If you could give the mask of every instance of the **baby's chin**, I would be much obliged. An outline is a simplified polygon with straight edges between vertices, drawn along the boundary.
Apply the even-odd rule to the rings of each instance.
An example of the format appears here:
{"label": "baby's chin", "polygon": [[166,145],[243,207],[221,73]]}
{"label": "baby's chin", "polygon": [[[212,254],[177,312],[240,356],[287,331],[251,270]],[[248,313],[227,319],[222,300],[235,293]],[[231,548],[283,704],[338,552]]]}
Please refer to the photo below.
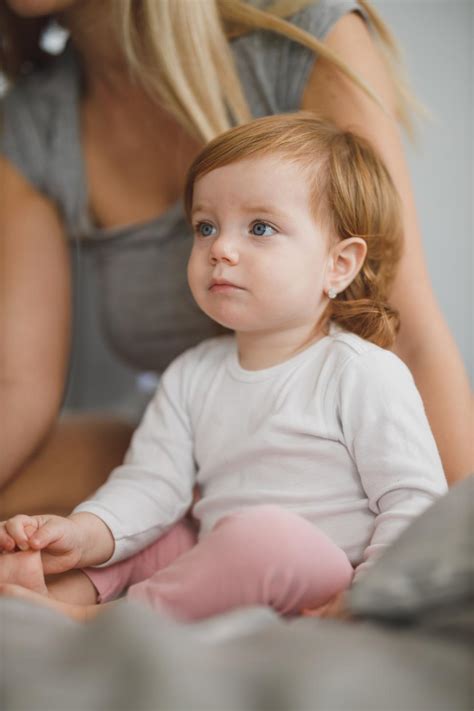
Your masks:
{"label": "baby's chin", "polygon": [[217,323],[224,328],[231,331],[236,332],[240,332],[245,331],[250,329],[246,328],[244,324],[241,319],[223,318],[217,318],[211,313],[206,313],[213,321]]}
{"label": "baby's chin", "polygon": [[254,326],[252,315],[248,313],[248,307],[244,310],[234,304],[226,303],[215,304],[203,303],[198,303],[199,308],[211,319],[225,328],[234,331],[242,331],[253,330]]}
{"label": "baby's chin", "polygon": [[240,314],[228,314],[216,313],[216,311],[209,310],[205,311],[206,315],[221,326],[236,333],[247,333],[260,331],[262,328],[259,324],[255,322],[255,318],[245,317]]}

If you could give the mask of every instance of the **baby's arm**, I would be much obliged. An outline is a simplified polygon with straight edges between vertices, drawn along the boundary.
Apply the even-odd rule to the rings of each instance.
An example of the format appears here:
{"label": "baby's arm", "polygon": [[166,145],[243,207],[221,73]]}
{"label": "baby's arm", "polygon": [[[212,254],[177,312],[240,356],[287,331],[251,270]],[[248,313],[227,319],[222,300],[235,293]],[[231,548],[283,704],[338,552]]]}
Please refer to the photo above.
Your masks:
{"label": "baby's arm", "polygon": [[188,384],[194,370],[193,354],[192,349],[176,359],[162,376],[159,387],[134,435],[123,464],[114,470],[105,484],[101,487],[87,500],[74,509],[73,514],[95,514],[111,531],[115,544],[114,552],[107,565],[129,557],[143,549],[163,534],[186,513],[191,503],[196,471],[194,459],[194,442],[188,407]]}
{"label": "baby's arm", "polygon": [[29,550],[42,551],[42,561],[45,574],[54,574],[76,568],[99,564],[108,560],[114,552],[114,539],[106,524],[94,515],[86,513],[78,513],[66,518],[54,515],[39,515],[33,516],[19,515],[0,523],[0,551],[12,552],[17,548],[23,551]]}
{"label": "baby's arm", "polygon": [[173,363],[163,376],[161,384],[132,440],[123,465],[114,470],[106,483],[89,499],[81,504],[66,518],[52,515],[30,516],[20,515],[0,524],[0,551],[10,552],[16,548],[41,550],[45,574],[61,572],[74,568],[110,564],[136,553],[157,538],[185,514],[191,502],[195,473],[192,433],[186,406],[186,364],[193,357],[188,351]]}
{"label": "baby's arm", "polygon": [[438,451],[420,397],[408,368],[393,353],[379,349],[355,355],[343,370],[339,385],[339,412],[345,441],[356,463],[371,511],[375,514],[373,532],[362,562],[356,569],[355,580],[367,569],[410,523],[448,489]]}

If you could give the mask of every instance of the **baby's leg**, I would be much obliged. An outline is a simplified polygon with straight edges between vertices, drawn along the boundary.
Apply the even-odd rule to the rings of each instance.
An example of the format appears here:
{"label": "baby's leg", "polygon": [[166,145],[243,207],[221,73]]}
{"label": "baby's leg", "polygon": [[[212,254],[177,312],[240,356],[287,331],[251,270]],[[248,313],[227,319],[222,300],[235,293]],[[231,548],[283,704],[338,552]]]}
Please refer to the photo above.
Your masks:
{"label": "baby's leg", "polygon": [[44,595],[48,594],[47,586],[45,581],[41,559],[41,552],[29,550],[10,553],[0,554],[0,582],[6,584],[12,584],[24,587]]}
{"label": "baby's leg", "polygon": [[192,525],[188,521],[184,520],[179,522],[166,534],[138,554],[107,568],[76,570],[72,570],[58,576],[51,576],[47,579],[49,598],[33,597],[33,593],[25,595],[27,591],[6,585],[3,594],[19,596],[44,604],[78,621],[90,621],[103,611],[121,602],[105,602],[115,597],[129,585],[145,579],[157,571],[173,562],[176,558],[195,545],[196,534]]}
{"label": "baby's leg", "polygon": [[11,596],[49,607],[78,621],[86,621],[92,619],[102,610],[115,603],[97,605],[113,598],[129,585],[150,576],[161,568],[168,565],[176,558],[195,544],[196,535],[190,523],[186,521],[182,521],[177,524],[164,536],[133,557],[107,568],[78,570],[71,570],[58,575],[44,576],[40,551],[29,551],[0,555],[0,596]]}
{"label": "baby's leg", "polygon": [[0,583],[21,587],[59,601],[81,605],[91,605],[108,601],[119,595],[121,591],[130,585],[143,580],[162,568],[167,566],[183,553],[191,548],[196,543],[196,534],[191,523],[185,520],[176,523],[166,534],[142,551],[128,559],[106,568],[90,568],[82,570],[71,570],[64,573],[44,577],[40,551],[27,551],[0,555]]}
{"label": "baby's leg", "polygon": [[90,605],[86,604],[76,604],[57,600],[50,596],[44,595],[24,587],[14,584],[0,583],[0,597],[12,597],[25,600],[34,604],[52,609],[78,622],[85,622],[93,619],[108,608],[120,603],[121,601],[112,602],[102,606],[95,604]]}
{"label": "baby's leg", "polygon": [[98,593],[93,583],[87,575],[80,569],[74,569],[63,573],[55,575],[46,576],[46,583],[50,597],[60,601],[84,605],[93,605],[98,603]]}
{"label": "baby's leg", "polygon": [[240,606],[257,605],[271,606],[282,615],[297,614],[304,608],[313,608],[323,604],[334,595],[348,587],[352,579],[353,569],[344,552],[323,533],[303,518],[276,506],[259,506],[227,516],[193,548],[179,558],[167,568],[156,573],[152,578],[130,587],[126,598],[144,602],[159,611],[181,620],[197,620]]}
{"label": "baby's leg", "polygon": [[63,601],[85,605],[97,603],[97,591],[87,576],[81,570],[71,570],[64,573],[45,577],[42,562],[40,551],[29,550],[0,555],[0,583],[4,586],[12,586],[25,589],[44,596]]}
{"label": "baby's leg", "polygon": [[188,520],[181,520],[170,529],[166,534],[132,557],[105,568],[87,568],[82,571],[87,576],[97,592],[97,602],[102,603],[115,599],[127,587],[151,577],[156,572],[168,566],[176,559],[184,553],[190,550],[196,544],[197,536],[194,528]]}
{"label": "baby's leg", "polygon": [[89,579],[77,569],[61,575],[51,576],[54,580],[45,580],[41,558],[41,553],[37,551],[25,551],[0,555],[0,596],[19,598],[54,609],[78,621],[83,621],[92,618],[94,612],[87,603],[95,603],[96,591]]}

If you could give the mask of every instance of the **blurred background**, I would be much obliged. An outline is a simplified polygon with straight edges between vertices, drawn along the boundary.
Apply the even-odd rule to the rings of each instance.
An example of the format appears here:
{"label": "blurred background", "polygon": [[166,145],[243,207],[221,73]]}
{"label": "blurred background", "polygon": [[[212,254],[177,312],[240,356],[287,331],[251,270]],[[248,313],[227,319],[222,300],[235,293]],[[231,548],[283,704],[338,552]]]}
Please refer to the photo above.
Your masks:
{"label": "blurred background", "polygon": [[[408,72],[416,94],[432,113],[432,120],[420,123],[416,145],[406,141],[406,150],[412,177],[428,266],[435,293],[460,350],[471,379],[473,379],[472,303],[473,183],[473,86],[474,0],[373,0],[373,4],[389,24],[403,49]],[[94,307],[96,284],[92,256],[85,245],[75,245],[71,255],[76,277],[74,349],[65,401],[67,409],[114,409],[124,415],[135,418],[153,390],[156,380],[153,374],[135,372],[112,355],[102,334]],[[51,37],[52,49],[61,46],[62,38]]]}

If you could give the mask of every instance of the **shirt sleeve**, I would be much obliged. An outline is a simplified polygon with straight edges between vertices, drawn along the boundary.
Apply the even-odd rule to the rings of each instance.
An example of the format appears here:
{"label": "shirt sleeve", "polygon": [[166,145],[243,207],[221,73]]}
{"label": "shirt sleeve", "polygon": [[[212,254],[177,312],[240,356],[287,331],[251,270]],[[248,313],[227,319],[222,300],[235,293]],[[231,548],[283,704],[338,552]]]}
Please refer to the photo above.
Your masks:
{"label": "shirt sleeve", "polygon": [[370,509],[375,514],[373,534],[364,554],[362,563],[356,568],[355,581],[410,523],[448,489],[440,458],[424,409],[422,401],[409,370],[397,356],[381,348],[353,356],[342,372],[339,383],[339,417],[346,444],[356,464]]}
{"label": "shirt sleeve", "polygon": [[[305,88],[318,55],[310,49],[295,41],[288,40],[282,44],[279,71],[277,77],[277,89],[282,111],[294,111],[300,109]],[[358,3],[353,0],[319,0],[310,4],[294,15],[290,20],[294,25],[306,31],[318,40],[323,41],[339,19],[350,12],[356,12],[368,22],[365,12]]]}
{"label": "shirt sleeve", "polygon": [[53,202],[63,220],[68,237],[83,236],[90,228],[86,179],[82,153],[79,104],[80,88],[80,70],[72,47],[68,46],[61,54],[51,58],[45,66],[22,77],[10,87],[0,101],[0,153],[17,169],[33,188]]}
{"label": "shirt sleeve", "polygon": [[[232,43],[236,64],[243,87],[254,117],[278,113],[300,110],[304,90],[317,57],[315,52],[299,42],[274,31],[256,31],[236,39]],[[291,24],[305,31],[318,40],[323,40],[338,20],[344,15],[350,12],[357,12],[365,18],[364,10],[353,0],[315,0],[299,11],[285,19]]]}
{"label": "shirt sleeve", "polygon": [[150,403],[139,426],[134,435],[123,464],[114,470],[105,484],[97,490],[93,496],[75,508],[74,512],[87,512],[95,514],[110,528],[115,541],[115,548],[112,556],[104,565],[110,565],[136,553],[158,538],[185,514],[191,503],[196,471],[193,453],[193,435],[186,399],[186,372],[190,355],[189,351],[174,361],[164,373],[157,391]]}
{"label": "shirt sleeve", "polygon": [[47,119],[44,102],[38,101],[31,90],[31,80],[24,80],[17,85],[11,88],[0,102],[0,153],[14,165],[17,170],[27,179],[29,183],[40,191],[44,190],[44,177],[47,160],[46,142],[43,128]]}

